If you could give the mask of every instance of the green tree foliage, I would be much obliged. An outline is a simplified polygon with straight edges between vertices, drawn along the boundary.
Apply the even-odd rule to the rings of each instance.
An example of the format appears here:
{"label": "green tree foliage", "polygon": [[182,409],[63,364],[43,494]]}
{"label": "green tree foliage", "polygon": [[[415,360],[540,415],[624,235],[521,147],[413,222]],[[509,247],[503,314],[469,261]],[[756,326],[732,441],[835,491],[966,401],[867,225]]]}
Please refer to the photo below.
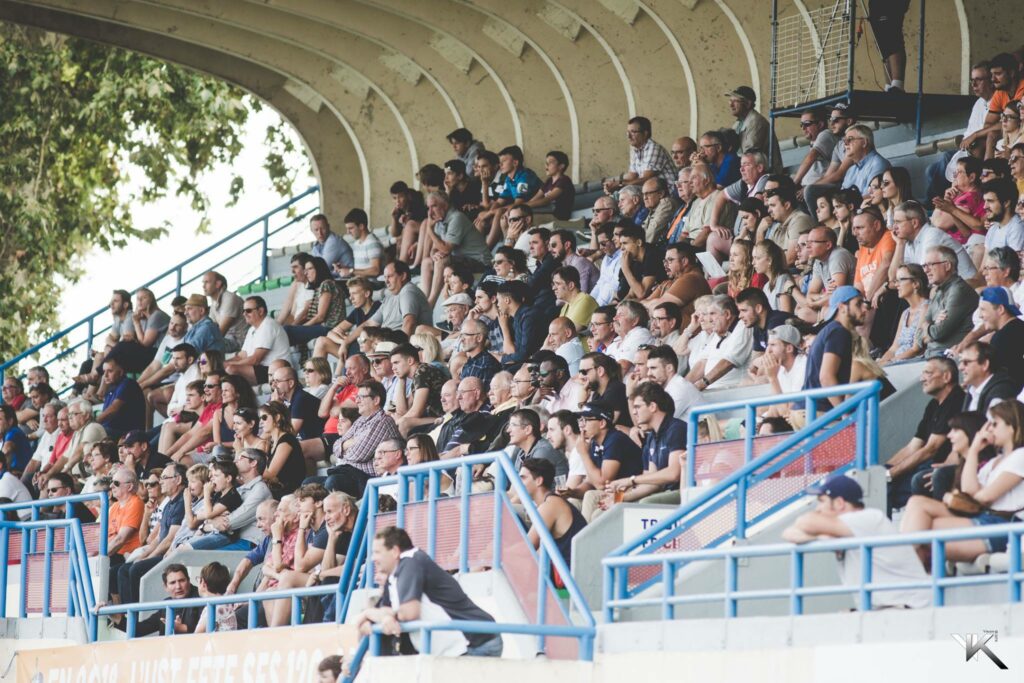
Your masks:
{"label": "green tree foliage", "polygon": [[[258,101],[224,82],[134,53],[29,28],[0,23],[0,359],[9,358],[57,329],[58,298],[54,290],[58,275],[74,283],[81,275],[81,256],[94,247],[108,249],[125,245],[129,239],[155,240],[173,229],[169,226],[133,226],[129,210],[133,203],[151,201],[172,192],[187,199],[198,212],[205,213],[208,200],[199,183],[199,174],[217,163],[232,163],[241,149],[241,132],[250,112],[259,108]],[[294,176],[281,159],[291,146],[281,129],[267,131],[269,150],[265,166],[279,192],[289,194]],[[132,163],[144,171],[141,188],[130,194],[125,187],[126,169]],[[229,189],[236,200],[243,188],[241,177],[233,177]],[[196,229],[205,230],[205,219]]]}

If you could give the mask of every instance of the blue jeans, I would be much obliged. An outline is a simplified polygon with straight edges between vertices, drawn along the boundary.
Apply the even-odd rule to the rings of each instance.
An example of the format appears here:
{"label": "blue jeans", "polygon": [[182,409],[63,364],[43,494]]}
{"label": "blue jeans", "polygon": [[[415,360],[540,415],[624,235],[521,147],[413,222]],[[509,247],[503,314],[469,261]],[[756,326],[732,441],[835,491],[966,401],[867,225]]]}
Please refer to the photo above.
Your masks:
{"label": "blue jeans", "polygon": [[[973,526],[981,526],[1012,523],[1019,520],[1008,520],[1001,516],[989,513],[983,513],[970,519]],[[1007,537],[997,537],[983,539],[989,553],[995,553],[1006,552],[1007,548]]]}
{"label": "blue jeans", "polygon": [[194,550],[251,550],[255,545],[243,539],[232,540],[231,536],[221,533],[214,533],[195,538],[188,543]]}
{"label": "blue jeans", "polygon": [[322,336],[326,336],[331,329],[323,325],[287,325],[284,326],[290,345],[304,345]]}
{"label": "blue jeans", "polygon": [[503,641],[499,634],[489,640],[474,647],[470,646],[462,656],[489,657],[501,657],[503,650]]}

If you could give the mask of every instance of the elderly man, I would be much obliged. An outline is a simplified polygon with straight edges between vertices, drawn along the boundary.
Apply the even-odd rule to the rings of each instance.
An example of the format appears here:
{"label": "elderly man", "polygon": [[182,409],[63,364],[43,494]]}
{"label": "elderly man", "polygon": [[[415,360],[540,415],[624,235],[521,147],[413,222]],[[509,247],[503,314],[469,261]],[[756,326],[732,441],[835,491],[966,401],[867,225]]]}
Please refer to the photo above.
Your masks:
{"label": "elderly man", "polygon": [[957,255],[949,248],[940,246],[931,248],[926,252],[925,271],[932,289],[932,293],[924,320],[925,332],[923,339],[927,344],[927,352],[932,353],[944,351],[954,346],[964,338],[972,329],[971,315],[978,306],[978,294],[966,281],[957,274]]}
{"label": "elderly man", "polygon": [[977,271],[970,256],[962,244],[954,240],[945,232],[929,224],[926,211],[920,203],[911,200],[903,202],[894,208],[893,235],[896,240],[897,246],[888,273],[890,283],[896,281],[898,268],[905,263],[914,263],[924,267],[926,260],[926,253],[930,248],[941,246],[951,249],[956,255],[956,270],[960,277],[969,281],[976,277]]}
{"label": "elderly man", "polygon": [[557,266],[564,267],[569,266],[575,268],[579,275],[579,288],[581,292],[588,293],[594,288],[599,276],[598,268],[587,258],[577,253],[577,240],[575,232],[568,230],[558,230],[550,234],[549,243],[549,252]]}
{"label": "elderly man", "polygon": [[683,237],[685,226],[685,219],[689,212],[693,196],[691,181],[692,167],[688,165],[679,170],[674,187],[674,191],[680,202],[678,207],[668,223],[666,240],[670,245],[679,242]]}
{"label": "elderly man", "polygon": [[265,300],[258,296],[252,296],[245,299],[242,310],[249,325],[239,353],[224,362],[224,367],[227,373],[243,377],[248,383],[258,385],[268,383],[270,367],[275,362],[288,359],[290,349],[287,335],[284,329],[273,317],[269,316]]}
{"label": "elderly man", "polygon": [[600,231],[603,227],[614,225],[617,221],[617,206],[615,201],[611,196],[601,195],[595,200],[589,224],[591,235],[590,249],[594,253],[589,257],[595,262],[602,257],[602,251],[597,238]]}
{"label": "elderly man", "polygon": [[485,404],[484,387],[477,377],[469,377],[459,381],[456,393],[456,398],[461,415],[458,421],[453,420],[443,428],[436,442],[442,459],[454,458],[477,452],[482,452],[491,441],[491,423],[489,414],[481,411]]}
{"label": "elderly man", "polygon": [[643,204],[641,187],[634,185],[628,185],[619,191],[618,200],[618,206],[620,214],[620,224],[625,221],[637,226],[641,226],[648,213],[647,209]]}
{"label": "elderly man", "polygon": [[696,248],[704,248],[709,237],[712,223],[712,216],[717,202],[723,191],[716,186],[712,169],[707,163],[695,163],[691,168],[690,178],[691,196],[690,207],[687,212],[684,227],[678,231],[679,239],[689,239]]}
{"label": "elderly man", "polygon": [[654,339],[647,327],[649,317],[646,309],[637,301],[624,301],[617,306],[614,318],[614,328],[617,335],[616,339],[608,348],[606,353],[617,361],[621,367],[623,376],[629,373],[633,365],[632,359],[637,351],[641,346],[653,343]]}
{"label": "elderly man", "polygon": [[848,128],[843,139],[847,156],[852,162],[843,179],[842,188],[856,187],[864,197],[868,195],[870,180],[891,167],[890,162],[880,155],[874,147],[873,132],[867,125],[857,124]]}
{"label": "elderly man", "polygon": [[311,250],[311,256],[322,258],[335,273],[335,277],[339,277],[338,268],[354,268],[354,257],[352,249],[344,239],[332,232],[327,217],[323,214],[316,214],[310,220],[310,228],[315,240]]}
{"label": "elderly man", "polygon": [[93,444],[106,438],[107,434],[102,426],[93,420],[92,404],[88,401],[80,398],[71,401],[67,408],[68,423],[73,435],[66,449],[47,471],[54,473],[62,471],[70,471],[84,456],[90,452]]}
{"label": "elderly man", "polygon": [[557,317],[548,325],[548,333],[545,343],[545,348],[554,352],[566,361],[570,375],[575,376],[578,372],[579,362],[585,352],[582,344],[579,339],[576,326],[570,318],[564,317]]}
{"label": "elderly man", "polygon": [[691,138],[686,136],[674,139],[670,147],[670,155],[675,165],[680,171],[685,168],[689,168],[692,162],[692,156],[697,152],[697,143]]}
{"label": "elderly man", "polygon": [[699,149],[691,158],[691,165],[704,164],[710,168],[711,172],[712,185],[721,188],[728,186],[739,179],[739,159],[736,153],[732,151],[726,151],[726,141],[721,131],[714,130],[703,133],[699,141]]}
{"label": "elderly man", "polygon": [[384,411],[386,396],[386,391],[381,383],[372,380],[360,383],[357,398],[359,417],[346,432],[334,442],[332,457],[333,466],[329,469],[327,478],[313,477],[306,482],[322,483],[329,491],[342,491],[356,498],[361,498],[367,481],[375,475],[373,459],[377,446],[386,439],[401,438],[398,427],[393,418]]}
{"label": "elderly man", "polygon": [[625,186],[640,185],[653,177],[661,177],[667,183],[673,180],[677,169],[671,157],[664,147],[652,139],[652,127],[649,118],[637,116],[630,119],[627,125],[627,136],[630,146],[630,159],[629,170],[616,178],[604,179],[604,191],[609,194]]}
{"label": "elderly man", "polygon": [[740,322],[738,309],[734,300],[726,295],[715,295],[708,309],[713,331],[721,340],[715,348],[704,358],[695,363],[686,377],[696,388],[702,391],[714,384],[716,388],[734,386],[743,381],[752,356],[753,344],[753,330]]}
{"label": "elderly man", "polygon": [[663,177],[649,178],[642,186],[642,198],[648,213],[642,225],[647,243],[655,244],[664,242],[667,234],[668,225],[675,211],[675,204],[673,196],[669,192],[669,185]]}
{"label": "elderly man", "polygon": [[501,369],[501,364],[489,351],[488,326],[479,319],[469,319],[462,323],[461,332],[461,339],[462,349],[465,359],[458,373],[459,379],[471,376],[478,377],[486,385]]}
{"label": "elderly man", "polygon": [[460,336],[461,327],[468,317],[469,312],[473,305],[473,300],[466,292],[459,292],[448,297],[443,303],[445,315],[445,321],[441,323],[439,327],[420,327],[417,331],[430,333],[442,337],[441,346],[442,359],[447,360],[460,351],[464,350],[464,345]]}
{"label": "elderly man", "polygon": [[429,242],[426,246],[428,258],[422,260],[422,287],[430,302],[436,301],[444,283],[444,266],[450,262],[467,264],[478,268],[485,267],[491,259],[484,235],[474,228],[473,224],[465,214],[450,206],[450,200],[444,192],[431,192],[426,199],[428,215],[421,229],[421,238]]}
{"label": "elderly man", "polygon": [[733,128],[741,137],[739,149],[744,152],[755,150],[772,159],[770,170],[775,174],[783,171],[782,157],[777,138],[771,131],[770,126],[766,118],[755,109],[757,95],[751,87],[743,85],[725,93],[729,100],[730,111],[737,121]]}
{"label": "elderly man", "polygon": [[185,302],[185,316],[190,326],[183,341],[192,345],[201,353],[208,350],[225,351],[224,340],[218,325],[209,317],[210,309],[206,296],[201,294],[191,294]]}
{"label": "elderly man", "polygon": [[[37,472],[45,471],[49,468],[57,437],[62,433],[58,423],[58,413],[63,409],[62,404],[54,403],[46,403],[40,410],[40,425],[39,436],[32,454],[32,458],[24,469],[21,479],[27,485],[32,484],[38,488],[41,483],[41,479],[34,476]],[[65,422],[64,433],[70,435],[70,430]]]}
{"label": "elderly man", "polygon": [[210,316],[217,324],[225,343],[225,351],[230,352],[237,351],[245,339],[248,323],[243,315],[243,299],[229,290],[226,278],[217,271],[209,271],[202,277],[202,285],[204,293],[211,300]]}
{"label": "elderly man", "polygon": [[966,396],[959,384],[959,373],[955,362],[944,356],[935,356],[926,362],[920,377],[923,392],[931,398],[910,442],[893,454],[885,464],[889,471],[888,505],[890,510],[903,508],[911,495],[911,481],[916,474],[930,471],[932,463],[942,463],[951,451],[948,435],[950,418],[964,410]]}
{"label": "elderly man", "polygon": [[183,492],[187,484],[185,467],[179,464],[169,464],[162,470],[160,487],[166,502],[162,502],[159,530],[153,543],[140,547],[139,551],[132,559],[119,567],[116,588],[122,604],[137,602],[140,582],[143,576],[163,559],[184,519],[185,510],[184,505]]}

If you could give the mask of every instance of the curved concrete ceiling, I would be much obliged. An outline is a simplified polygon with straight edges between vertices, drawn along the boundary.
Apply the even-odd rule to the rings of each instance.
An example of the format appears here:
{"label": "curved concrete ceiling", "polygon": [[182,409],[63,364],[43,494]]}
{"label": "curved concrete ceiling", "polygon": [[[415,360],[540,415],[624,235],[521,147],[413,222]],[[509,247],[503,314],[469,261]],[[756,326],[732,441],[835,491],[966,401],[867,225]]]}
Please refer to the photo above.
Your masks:
{"label": "curved concrete ceiling", "polygon": [[[723,92],[747,83],[766,101],[770,84],[771,3],[764,0],[255,0],[0,0],[0,18],[132,49],[215,75],[245,88],[274,107],[294,125],[305,142],[323,190],[324,210],[335,216],[356,205],[367,206],[376,225],[386,221],[391,202],[386,190],[395,179],[414,183],[414,172],[425,163],[442,163],[452,155],[444,136],[458,126],[468,127],[493,150],[513,143],[523,146],[529,166],[540,170],[546,151],[559,148],[570,155],[573,180],[592,180],[624,170],[628,158],[623,128],[632,114],[651,118],[656,139],[668,146],[673,138],[732,124]],[[928,4],[925,85],[929,92],[966,92],[965,65],[1017,44],[1022,20],[1015,0],[966,3],[961,0],[932,0]],[[797,16],[833,4],[833,0],[779,0],[780,16]],[[917,2],[913,2],[905,26],[910,64],[916,64]],[[858,46],[858,60],[880,69],[869,37]],[[874,86],[870,67],[857,76],[864,88]],[[787,121],[780,132],[798,134]],[[917,82],[912,65],[907,82]],[[809,34],[809,45],[821,37]]]}

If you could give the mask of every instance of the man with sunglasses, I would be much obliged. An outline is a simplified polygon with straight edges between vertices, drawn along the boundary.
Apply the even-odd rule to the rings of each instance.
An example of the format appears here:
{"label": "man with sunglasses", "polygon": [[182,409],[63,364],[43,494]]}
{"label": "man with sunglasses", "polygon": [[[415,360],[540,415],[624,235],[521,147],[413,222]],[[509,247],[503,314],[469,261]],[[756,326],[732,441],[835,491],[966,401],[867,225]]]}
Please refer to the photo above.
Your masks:
{"label": "man with sunglasses", "polygon": [[595,234],[598,247],[596,255],[600,257],[600,271],[597,281],[589,294],[601,306],[610,304],[615,298],[618,292],[622,253],[615,237],[616,223],[601,226]]}
{"label": "man with sunglasses", "polygon": [[162,470],[158,483],[159,488],[166,500],[161,512],[159,529],[151,543],[140,547],[133,560],[122,565],[118,569],[116,590],[123,605],[138,601],[139,588],[142,577],[162,560],[184,520],[184,503],[183,492],[186,485],[186,468],[179,464],[169,464]]}
{"label": "man with sunglasses", "polygon": [[853,163],[852,159],[847,159],[843,139],[848,128],[858,122],[848,103],[837,103],[832,109],[830,116],[827,120],[828,130],[836,141],[827,167],[819,178],[812,184],[804,186],[803,191],[804,198],[810,215],[815,215],[817,199],[831,191],[838,190],[847,171]]}
{"label": "man with sunglasses", "polygon": [[800,125],[802,133],[810,144],[810,148],[801,163],[794,177],[794,183],[799,187],[815,184],[824,174],[839,139],[828,130],[828,110],[822,106],[801,113]]}
{"label": "man with sunglasses", "polygon": [[137,492],[138,480],[134,470],[122,467],[115,471],[109,492],[114,501],[110,506],[108,512],[108,551],[111,567],[111,586],[116,586],[116,570],[124,561],[124,557],[140,546],[139,532],[145,507]]}
{"label": "man with sunglasses", "polygon": [[585,491],[582,501],[582,513],[589,523],[602,512],[600,505],[606,485],[618,479],[628,479],[642,473],[643,468],[641,448],[624,433],[616,428],[613,408],[605,402],[588,402],[578,414],[580,437],[576,442],[576,452],[586,472],[586,479],[577,490]]}
{"label": "man with sunglasses", "polygon": [[[71,475],[62,471],[49,476],[41,490],[41,498],[48,498],[52,499],[68,497],[76,494],[75,483]],[[96,516],[81,502],[72,503],[72,517],[76,518],[83,524],[96,522]],[[61,503],[41,510],[39,514],[40,519],[64,519],[66,515],[65,504]]]}
{"label": "man with sunglasses", "polygon": [[290,351],[287,334],[282,326],[273,318],[268,315],[267,305],[263,297],[253,296],[245,299],[242,309],[243,316],[249,325],[240,352],[224,362],[225,371],[229,374],[241,376],[248,382],[254,385],[267,383],[269,378],[269,367],[277,360],[287,360]]}

